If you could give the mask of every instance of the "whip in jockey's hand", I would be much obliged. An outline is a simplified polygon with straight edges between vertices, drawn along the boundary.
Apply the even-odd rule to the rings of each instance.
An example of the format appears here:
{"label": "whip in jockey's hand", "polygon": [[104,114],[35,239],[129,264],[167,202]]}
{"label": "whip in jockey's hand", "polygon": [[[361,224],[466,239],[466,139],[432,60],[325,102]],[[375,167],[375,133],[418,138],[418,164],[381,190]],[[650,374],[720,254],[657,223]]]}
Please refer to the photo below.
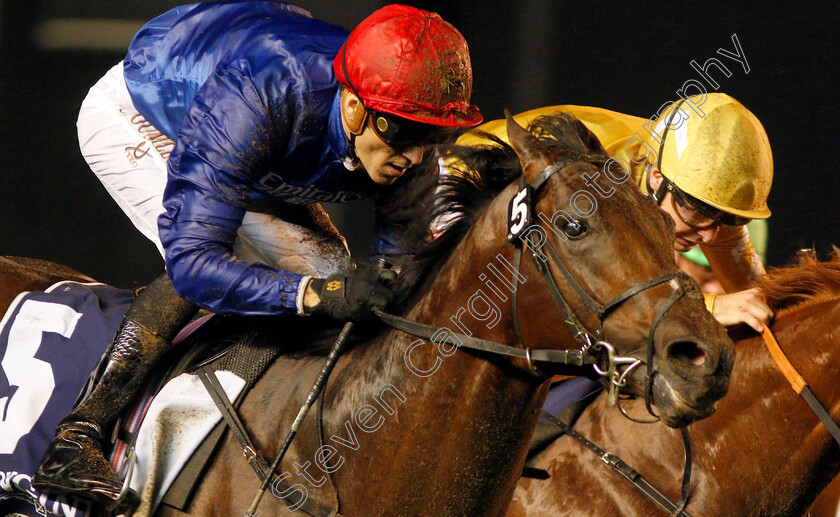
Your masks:
{"label": "whip in jockey's hand", "polygon": [[[91,89],[81,108],[78,125],[82,152],[94,172],[136,226],[163,254],[167,273],[138,295],[108,353],[109,363],[94,389],[57,427],[57,434],[32,482],[36,489],[85,497],[108,507],[118,504],[122,485],[100,450],[110,425],[160,358],[172,348],[171,339],[200,307],[213,312],[249,316],[322,314],[341,320],[366,320],[374,308],[386,308],[390,300],[394,274],[360,267],[351,274],[341,274],[352,264],[345,242],[320,205],[375,198],[376,214],[373,256],[400,257],[412,251],[400,248],[400,225],[385,207],[383,189],[406,176],[408,185],[428,148],[451,137],[455,128],[477,125],[483,119],[477,107],[471,104],[472,72],[468,46],[461,33],[434,13],[395,4],[379,9],[348,34],[346,30],[312,18],[304,9],[280,2],[221,1],[197,3],[172,9],[144,26],[133,39],[127,55]],[[123,502],[132,507],[139,499],[130,490]]]}

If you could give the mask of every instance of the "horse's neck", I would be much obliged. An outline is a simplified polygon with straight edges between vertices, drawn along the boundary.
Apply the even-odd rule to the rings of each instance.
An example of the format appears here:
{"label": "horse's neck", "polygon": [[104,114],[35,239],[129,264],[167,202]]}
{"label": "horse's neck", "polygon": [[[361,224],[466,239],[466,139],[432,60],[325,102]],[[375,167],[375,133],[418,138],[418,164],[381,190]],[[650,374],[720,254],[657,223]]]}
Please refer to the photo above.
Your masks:
{"label": "horse's neck", "polygon": [[[341,373],[340,387],[330,391],[335,400],[332,427],[338,429],[345,417],[361,405],[370,403],[385,385],[393,388],[386,397],[388,403],[399,408],[391,415],[381,412],[387,420],[375,433],[359,437],[362,442],[352,461],[358,465],[378,463],[387,457],[389,483],[380,482],[384,473],[370,468],[355,470],[350,478],[351,468],[335,474],[338,482],[361,494],[367,493],[379,501],[403,501],[407,506],[383,509],[384,514],[463,515],[499,514],[507,504],[522,465],[528,439],[544,396],[522,368],[514,368],[508,359],[493,358],[428,342],[391,330],[376,343],[353,351]],[[503,271],[495,256],[502,243],[489,236],[504,231],[479,222],[446,262],[432,285],[410,312],[407,318],[507,344],[515,343],[510,316],[510,295],[504,304],[479,281],[480,270],[493,263]],[[447,506],[454,500],[461,506],[456,512]],[[489,214],[497,220],[504,220],[503,215]]]}
{"label": "horse's neck", "polygon": [[[827,431],[802,398],[795,393],[771,358],[760,337],[735,343],[738,357],[728,394],[719,405],[715,418],[692,425],[692,433],[703,450],[704,462],[719,472],[729,471],[731,487],[738,486],[744,495],[738,498],[746,505],[740,515],[801,515],[822,487],[838,470],[836,448]],[[772,329],[788,357],[835,420],[840,416],[840,392],[836,381],[840,376],[840,338],[836,331],[840,318],[840,299],[793,311],[777,319]],[[725,455],[720,453],[724,448],[729,452]]]}
{"label": "horse's neck", "polygon": [[[759,336],[736,342],[737,358],[728,393],[718,404],[715,415],[689,426],[694,454],[692,497],[689,510],[694,516],[801,515],[820,490],[838,471],[838,458],[830,436],[801,397],[795,393],[776,366]],[[840,376],[840,342],[836,329],[840,320],[840,301],[834,301],[788,313],[774,324],[773,331],[788,357],[835,420],[840,417],[840,391],[835,380]],[[648,426],[627,423],[613,410],[599,418],[592,409],[581,421],[578,429],[607,449],[615,452],[676,501],[678,497],[683,451],[678,432],[659,424]],[[605,486],[616,482],[604,471],[602,479]],[[627,485],[628,500],[635,497],[634,489]]]}

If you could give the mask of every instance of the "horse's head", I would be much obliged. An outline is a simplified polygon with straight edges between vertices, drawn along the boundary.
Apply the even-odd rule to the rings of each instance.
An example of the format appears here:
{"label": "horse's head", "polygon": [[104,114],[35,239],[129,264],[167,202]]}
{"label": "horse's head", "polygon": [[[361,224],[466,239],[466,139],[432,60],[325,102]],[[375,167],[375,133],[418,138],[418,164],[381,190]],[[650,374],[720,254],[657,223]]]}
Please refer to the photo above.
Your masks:
{"label": "horse's head", "polygon": [[641,193],[618,163],[609,159],[596,137],[574,118],[564,115],[536,121],[528,132],[508,116],[507,133],[519,159],[525,179],[510,186],[495,202],[509,205],[509,240],[522,248],[522,274],[529,280],[519,287],[518,310],[523,346],[534,348],[568,348],[572,335],[584,327],[595,344],[596,350],[614,348],[614,355],[639,360],[635,368],[625,364],[602,365],[602,371],[616,365],[611,381],[622,384],[627,381],[625,389],[652,398],[664,423],[675,427],[712,414],[715,402],[725,394],[734,358],[733,343],[704,306],[702,296],[696,285],[676,268],[673,249],[674,230],[672,221],[648,198]]}

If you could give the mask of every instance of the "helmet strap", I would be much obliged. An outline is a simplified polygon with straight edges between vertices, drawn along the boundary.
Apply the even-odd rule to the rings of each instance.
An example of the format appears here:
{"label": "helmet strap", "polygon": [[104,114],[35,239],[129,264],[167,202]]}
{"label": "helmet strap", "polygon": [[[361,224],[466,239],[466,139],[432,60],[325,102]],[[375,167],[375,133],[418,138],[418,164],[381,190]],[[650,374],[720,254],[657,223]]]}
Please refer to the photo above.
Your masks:
{"label": "helmet strap", "polygon": [[[668,132],[675,116],[679,110],[682,103],[685,102],[685,99],[681,99],[669,116],[664,128],[657,157],[656,167],[661,173],[662,169],[661,166],[665,143]],[[649,194],[657,204],[661,205],[664,195],[670,181],[663,175],[663,180],[655,193],[651,193]],[[646,179],[649,192],[652,191],[651,180],[652,167],[649,164],[647,171],[647,177]]]}
{"label": "helmet strap", "polygon": [[355,138],[363,132],[368,113],[362,104],[360,99],[354,110],[352,115],[348,118],[344,118],[344,105],[347,93],[346,89],[342,88],[341,97],[341,117],[347,127],[349,134],[347,141],[347,149],[345,157],[342,160],[345,166],[349,170],[354,170],[359,168],[360,162],[356,153],[355,142]]}
{"label": "helmet strap", "polygon": [[[342,67],[345,81],[358,100],[358,104],[351,118],[347,122],[348,127],[350,134],[346,156],[344,160],[344,165],[350,170],[358,169],[361,165],[360,161],[356,153],[355,142],[355,138],[363,132],[366,124],[367,116],[367,112],[362,98],[350,79],[346,62],[346,53],[347,41],[341,48],[342,56]],[[346,95],[346,90],[344,90],[342,96]]]}
{"label": "helmet strap", "polygon": [[362,165],[356,153],[355,145],[355,141],[356,135],[351,133],[351,134],[348,140],[346,155],[342,160],[345,166],[349,170],[354,170],[358,169]]}
{"label": "helmet strap", "polygon": [[[364,130],[366,121],[368,116],[368,113],[360,98],[357,95],[358,102],[351,116],[346,119],[346,124],[350,134],[354,136],[361,135]],[[342,89],[342,105],[347,94],[347,89]]]}
{"label": "helmet strap", "polygon": [[646,168],[646,179],[648,190],[648,195],[660,206],[666,191],[670,183],[668,179],[662,176],[662,180],[655,193],[653,191],[651,181],[653,166],[652,164],[648,164]]}
{"label": "helmet strap", "polygon": [[342,48],[342,69],[344,73],[344,78],[347,85],[360,100],[361,103],[362,97],[359,95],[358,91],[351,81],[347,68],[346,59],[346,51],[347,43],[346,41]]}

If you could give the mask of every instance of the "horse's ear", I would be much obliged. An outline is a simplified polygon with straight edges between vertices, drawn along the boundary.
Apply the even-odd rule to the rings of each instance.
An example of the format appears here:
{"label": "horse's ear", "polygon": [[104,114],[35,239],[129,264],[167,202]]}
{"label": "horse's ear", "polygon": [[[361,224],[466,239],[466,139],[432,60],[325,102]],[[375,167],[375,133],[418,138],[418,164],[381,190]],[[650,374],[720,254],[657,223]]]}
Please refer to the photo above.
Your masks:
{"label": "horse's ear", "polygon": [[505,109],[506,127],[508,138],[520,161],[521,166],[526,178],[529,182],[547,165],[549,160],[542,151],[542,147],[539,140],[527,130],[518,124],[510,113],[509,110]]}

